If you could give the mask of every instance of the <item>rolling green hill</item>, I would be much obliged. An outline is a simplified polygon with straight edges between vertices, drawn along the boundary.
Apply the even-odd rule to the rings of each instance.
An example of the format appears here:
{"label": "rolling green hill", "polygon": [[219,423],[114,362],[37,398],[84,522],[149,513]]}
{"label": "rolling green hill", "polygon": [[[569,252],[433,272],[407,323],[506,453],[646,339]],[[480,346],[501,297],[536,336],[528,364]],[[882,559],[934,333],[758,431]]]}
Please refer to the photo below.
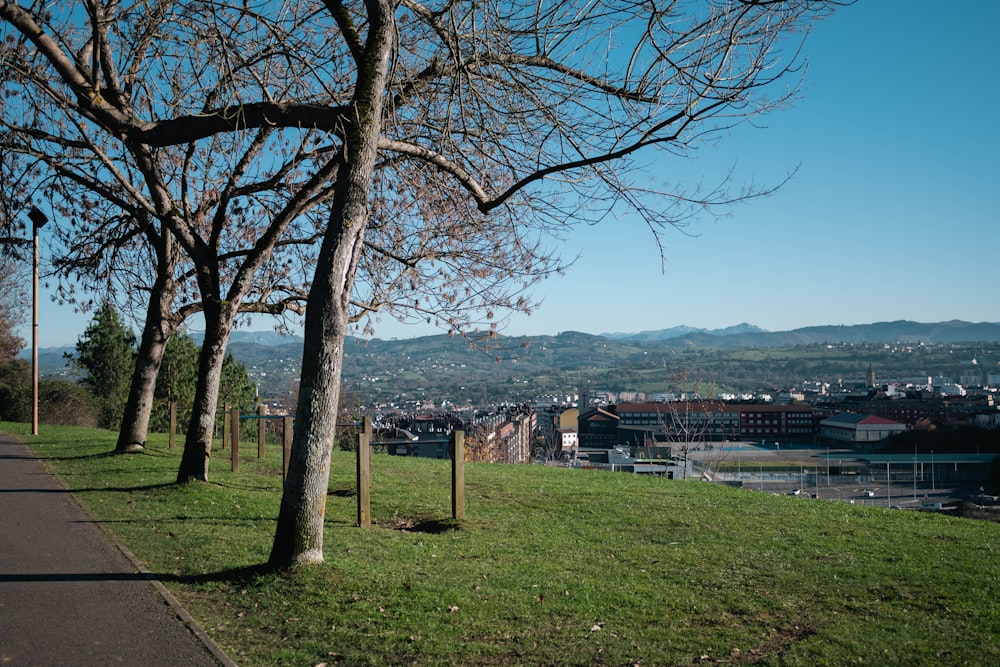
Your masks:
{"label": "rolling green hill", "polygon": [[[1000,373],[1000,336],[980,342],[898,343],[906,332],[945,331],[987,336],[995,325],[918,325],[911,323],[904,326],[820,327],[814,330],[778,334],[740,333],[723,336],[701,332],[664,339],[605,337],[569,331],[555,336],[500,337],[476,348],[464,339],[442,335],[403,340],[352,340],[345,353],[344,385],[364,402],[422,397],[434,401],[532,401],[541,394],[628,390],[656,392],[698,389],[708,396],[720,391],[738,392],[796,387],[809,380],[836,384],[841,379],[864,378],[870,363],[880,379],[946,376],[956,378],[970,371]],[[230,350],[252,370],[265,373],[273,393],[279,393],[298,375],[299,342],[274,347],[234,341]],[[753,345],[747,337],[763,340],[765,344]]]}
{"label": "rolling green hill", "polygon": [[[699,389],[708,396],[718,391],[740,392],[795,387],[808,380],[835,383],[841,379],[864,377],[870,363],[880,379],[959,375],[966,372],[1000,373],[1000,324],[953,322],[927,324],[903,321],[865,325],[813,327],[786,332],[762,332],[746,324],[723,332],[677,329],[631,335],[598,336],[573,331],[550,336],[484,338],[475,345],[463,338],[441,335],[399,340],[350,340],[345,354],[344,387],[365,402],[414,399],[449,400],[457,404],[533,400],[545,394],[630,390],[652,392]],[[286,396],[298,378],[302,352],[301,339],[265,332],[235,332],[229,349],[250,371],[265,396]],[[63,348],[40,352],[42,375],[67,373]]]}

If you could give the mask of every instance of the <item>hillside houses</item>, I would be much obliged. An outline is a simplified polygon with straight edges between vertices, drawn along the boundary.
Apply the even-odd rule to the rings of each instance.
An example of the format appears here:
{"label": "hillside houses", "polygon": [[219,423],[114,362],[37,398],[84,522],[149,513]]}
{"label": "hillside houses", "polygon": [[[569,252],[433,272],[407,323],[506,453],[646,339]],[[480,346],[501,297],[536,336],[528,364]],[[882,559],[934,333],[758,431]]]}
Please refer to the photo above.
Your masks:
{"label": "hillside houses", "polygon": [[[423,386],[413,393],[396,392],[394,401],[369,403],[368,410],[381,415],[451,414],[467,433],[467,451],[473,460],[516,463],[579,458],[580,452],[602,452],[610,459],[612,450],[631,457],[641,450],[653,448],[659,457],[666,451],[691,449],[700,443],[737,443],[818,445],[870,451],[881,446],[894,434],[959,426],[1000,427],[1000,412],[988,385],[963,386],[960,391],[945,391],[959,374],[946,376],[931,365],[926,372],[914,366],[887,379],[877,377],[874,364],[867,362],[867,370],[798,381],[794,386],[768,385],[749,392],[718,392],[713,399],[705,398],[681,383],[663,382],[664,391],[646,392],[623,388],[643,377],[636,364],[591,384],[588,371],[560,372],[519,400],[490,405],[488,397],[510,394],[510,387],[526,385],[526,376],[508,376],[499,385],[472,389],[460,384],[466,395],[429,404]],[[934,354],[939,357],[965,348],[931,349],[899,346],[884,350],[894,355]],[[983,372],[961,374],[961,380],[996,381],[998,374]],[[991,367],[1000,364],[992,348],[976,351]],[[432,451],[444,456],[445,449],[428,445],[407,445],[407,451]],[[439,371],[446,366],[436,362],[425,367]],[[869,345],[866,352],[873,356],[879,352]],[[800,355],[815,354],[815,350],[803,350]],[[446,438],[451,428],[437,436]]]}
{"label": "hillside houses", "polygon": [[449,445],[453,431],[460,429],[465,432],[465,447],[468,460],[489,463],[526,463],[531,461],[537,432],[537,415],[528,406],[504,406],[491,412],[480,412],[464,418],[451,413],[439,414],[424,413],[402,414],[378,414],[375,421],[380,436],[373,444],[385,447],[387,452],[394,455],[448,458],[450,454]]}

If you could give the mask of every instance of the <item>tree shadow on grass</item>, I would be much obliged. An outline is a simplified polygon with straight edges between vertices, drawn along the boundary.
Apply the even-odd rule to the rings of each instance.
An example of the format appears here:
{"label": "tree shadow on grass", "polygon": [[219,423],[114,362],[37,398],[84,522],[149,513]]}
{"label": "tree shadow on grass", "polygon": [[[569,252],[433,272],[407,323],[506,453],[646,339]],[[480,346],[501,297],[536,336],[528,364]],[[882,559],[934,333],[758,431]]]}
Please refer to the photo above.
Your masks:
{"label": "tree shadow on grass", "polygon": [[150,491],[175,487],[176,483],[159,483],[153,484],[130,486],[121,486],[117,487],[109,486],[88,488],[84,487],[66,490],[66,492],[71,493],[106,492],[126,492],[124,493]]}
{"label": "tree shadow on grass", "polygon": [[154,484],[124,487],[112,487],[110,486],[89,488],[85,487],[71,489],[60,487],[32,487],[12,489],[0,489],[0,493],[41,493],[64,494],[84,494],[90,492],[126,492],[124,493],[149,491],[171,487],[175,485],[168,483]]}
{"label": "tree shadow on grass", "polygon": [[224,489],[229,489],[243,491],[268,492],[282,493],[282,487],[273,484],[267,485],[250,483],[255,479],[248,476],[245,481],[235,482],[237,481],[228,481],[224,482],[212,481],[206,483]]}
{"label": "tree shadow on grass", "polygon": [[36,459],[44,461],[56,461],[60,462],[65,461],[72,461],[95,460],[107,458],[112,458],[120,455],[120,453],[113,451],[101,452],[96,453],[71,456],[37,456]]}
{"label": "tree shadow on grass", "polygon": [[188,575],[139,571],[71,572],[42,572],[0,573],[0,583],[59,583],[148,581],[153,580],[168,583],[195,584],[218,582],[237,584],[249,584],[263,576],[277,573],[279,570],[267,564],[261,564],[212,572]]}
{"label": "tree shadow on grass", "polygon": [[281,573],[281,570],[267,564],[255,565],[190,575],[180,575],[169,573],[122,571],[102,572],[28,573],[6,574],[0,573],[0,583],[44,583],[150,581],[158,581],[162,583],[194,584],[215,583],[225,583],[238,585],[251,584],[265,576]]}
{"label": "tree shadow on grass", "polygon": [[274,575],[283,571],[266,563],[253,565],[231,568],[214,572],[209,572],[187,575],[165,574],[155,574],[149,575],[161,582],[187,584],[223,583],[239,585],[247,585],[255,583],[262,577]]}

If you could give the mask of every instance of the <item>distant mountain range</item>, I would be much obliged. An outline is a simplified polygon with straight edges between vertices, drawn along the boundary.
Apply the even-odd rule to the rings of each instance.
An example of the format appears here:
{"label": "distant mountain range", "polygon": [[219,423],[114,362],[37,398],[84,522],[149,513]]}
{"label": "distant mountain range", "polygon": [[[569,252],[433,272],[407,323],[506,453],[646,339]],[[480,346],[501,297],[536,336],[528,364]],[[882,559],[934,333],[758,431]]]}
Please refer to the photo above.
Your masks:
{"label": "distant mountain range", "polygon": [[[569,332],[559,335],[574,334],[588,339],[601,338],[617,341],[636,342],[662,342],[677,346],[734,348],[739,347],[778,347],[822,343],[897,343],[901,342],[933,344],[983,342],[1000,342],[1000,323],[973,323],[957,320],[935,323],[922,323],[904,320],[859,325],[828,325],[807,327],[781,332],[771,332],[751,324],[744,323],[720,329],[708,329],[685,326],[635,333],[606,333],[598,335]],[[283,346],[302,343],[301,338],[294,336],[284,336],[272,331],[235,331],[230,342],[235,345]],[[405,344],[437,338],[452,340],[448,336],[441,334],[410,339],[381,341],[382,344],[395,343]],[[514,340],[527,339],[546,340],[548,336],[510,337]]]}
{"label": "distant mountain range", "polygon": [[672,339],[691,334],[706,334],[718,336],[752,333],[768,333],[767,331],[756,326],[746,323],[719,329],[706,329],[687,326],[678,326],[670,328],[636,333],[609,333],[599,334],[603,337],[614,340],[651,341]]}
{"label": "distant mountain range", "polygon": [[745,323],[723,329],[710,330],[681,327],[631,334],[605,334],[609,339],[637,341],[671,341],[676,344],[706,347],[781,347],[792,345],[823,343],[892,343],[903,342],[932,344],[978,342],[1000,342],[1000,323],[973,323],[957,320],[935,323],[922,323],[904,320],[859,325],[827,325],[801,328],[782,332],[770,332]]}
{"label": "distant mountain range", "polygon": [[[622,362],[658,349],[666,351],[733,350],[744,348],[780,348],[800,345],[908,343],[917,344],[1000,343],[1000,323],[973,323],[956,320],[936,323],[921,323],[906,320],[859,325],[835,325],[808,327],[782,332],[770,332],[745,323],[723,329],[708,330],[682,326],[656,331],[597,335],[568,331],[555,336],[501,337],[488,346],[497,351],[496,356],[472,350],[466,340],[445,334],[398,340],[354,340],[346,349],[345,374],[362,371],[373,358],[381,358],[398,367],[434,356],[449,355],[458,363],[477,366],[483,362],[495,364],[497,358],[517,358],[522,371],[532,368],[563,368],[588,365],[595,357]],[[297,376],[302,352],[302,337],[278,334],[272,331],[237,331],[232,336],[229,351],[245,365],[272,373]],[[74,375],[63,354],[76,352],[74,347],[42,348],[39,353],[40,370],[47,375]],[[30,360],[30,350],[25,350],[21,356]]]}
{"label": "distant mountain range", "polygon": [[[828,325],[807,327],[781,332],[772,332],[750,324],[744,323],[720,329],[708,329],[684,326],[634,333],[607,333],[596,335],[577,332],[565,332],[558,336],[565,342],[566,336],[577,336],[583,339],[604,339],[639,343],[646,342],[665,342],[675,346],[732,348],[737,347],[778,347],[822,343],[892,343],[903,342],[937,344],[947,343],[1000,342],[1000,323],[973,323],[957,320],[935,323],[923,323],[905,320],[859,325]],[[232,333],[231,345],[241,346],[245,345],[267,347],[300,346],[303,338],[292,335],[283,335],[273,331],[249,331],[237,330]],[[455,340],[444,334],[409,339],[375,340],[383,344],[400,343],[408,346],[416,341],[428,342],[432,339]],[[74,346],[43,348],[50,353],[59,355],[76,352]],[[527,337],[507,337],[513,340],[537,339],[542,342],[552,336],[531,336]],[[25,349],[20,357],[30,359],[30,350]],[[200,344],[200,335],[195,334],[191,337]]]}

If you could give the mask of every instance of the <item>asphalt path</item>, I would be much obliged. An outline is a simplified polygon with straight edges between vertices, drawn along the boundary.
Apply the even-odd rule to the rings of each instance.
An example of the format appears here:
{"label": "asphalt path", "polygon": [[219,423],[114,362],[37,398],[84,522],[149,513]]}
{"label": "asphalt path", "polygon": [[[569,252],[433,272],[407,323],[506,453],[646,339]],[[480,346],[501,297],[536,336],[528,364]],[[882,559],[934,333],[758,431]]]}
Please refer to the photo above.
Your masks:
{"label": "asphalt path", "polygon": [[0,433],[0,666],[110,665],[157,667],[234,665],[201,630],[154,577],[144,570],[90,519],[61,484],[49,474],[26,445]]}

